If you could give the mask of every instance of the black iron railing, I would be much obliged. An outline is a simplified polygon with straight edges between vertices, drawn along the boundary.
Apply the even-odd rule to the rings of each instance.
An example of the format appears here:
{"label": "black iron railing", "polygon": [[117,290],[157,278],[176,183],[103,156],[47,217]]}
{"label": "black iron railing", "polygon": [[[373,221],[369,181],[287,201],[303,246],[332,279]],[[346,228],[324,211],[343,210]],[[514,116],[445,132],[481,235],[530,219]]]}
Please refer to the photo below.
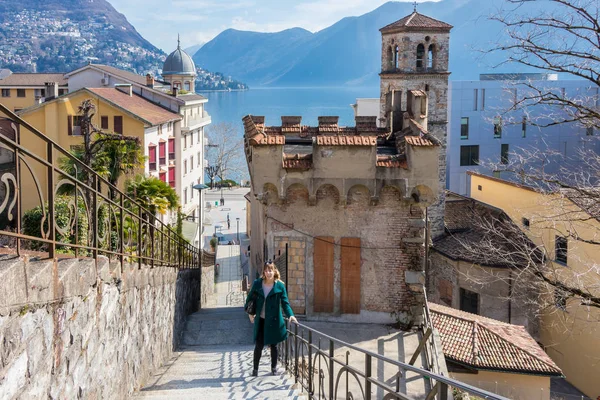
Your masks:
{"label": "black iron railing", "polygon": [[410,400],[417,398],[445,400],[451,399],[454,392],[467,393],[481,399],[498,400],[508,400],[507,398],[471,386],[442,375],[368,351],[334,338],[302,324],[290,324],[288,320],[288,338],[279,344],[279,356],[281,362],[310,399],[380,399],[389,400],[393,399]]}
{"label": "black iron railing", "polygon": [[199,249],[187,242],[171,228],[133,199],[128,196],[47,136],[0,104],[0,239],[2,246],[14,249],[19,256],[26,251],[43,254],[52,259],[60,253],[77,257],[95,257],[102,255],[125,262],[183,268],[198,268],[200,263]]}

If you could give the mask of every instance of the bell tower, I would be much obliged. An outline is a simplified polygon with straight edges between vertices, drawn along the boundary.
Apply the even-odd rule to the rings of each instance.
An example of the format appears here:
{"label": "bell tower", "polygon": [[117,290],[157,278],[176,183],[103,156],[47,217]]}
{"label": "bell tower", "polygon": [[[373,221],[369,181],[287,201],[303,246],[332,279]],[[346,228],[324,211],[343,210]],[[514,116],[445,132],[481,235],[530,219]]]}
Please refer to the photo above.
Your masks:
{"label": "bell tower", "polygon": [[413,13],[380,29],[382,36],[382,49],[380,81],[380,120],[390,133],[401,132],[404,128],[404,113],[409,110],[409,93],[413,91],[424,93],[427,99],[426,106],[427,132],[438,138],[442,145],[439,156],[439,184],[438,203],[430,207],[430,219],[433,238],[443,233],[444,193],[446,182],[446,145],[448,118],[448,80],[449,42],[451,25],[418,13],[415,6]]}

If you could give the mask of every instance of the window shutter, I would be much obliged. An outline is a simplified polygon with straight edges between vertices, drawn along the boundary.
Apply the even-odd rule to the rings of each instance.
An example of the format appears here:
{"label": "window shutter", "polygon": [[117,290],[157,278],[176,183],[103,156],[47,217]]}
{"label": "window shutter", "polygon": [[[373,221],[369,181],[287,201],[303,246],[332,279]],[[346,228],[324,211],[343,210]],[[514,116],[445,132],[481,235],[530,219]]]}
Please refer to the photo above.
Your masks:
{"label": "window shutter", "polygon": [[67,116],[68,120],[68,135],[72,135],[73,133],[73,120],[71,115]]}
{"label": "window shutter", "polygon": [[101,129],[108,129],[108,116],[101,116]]}
{"label": "window shutter", "polygon": [[153,163],[156,162],[156,147],[154,146],[150,146],[149,149],[149,162]]}
{"label": "window shutter", "polygon": [[122,116],[114,116],[114,132],[120,134],[124,133],[123,132],[123,123]]}

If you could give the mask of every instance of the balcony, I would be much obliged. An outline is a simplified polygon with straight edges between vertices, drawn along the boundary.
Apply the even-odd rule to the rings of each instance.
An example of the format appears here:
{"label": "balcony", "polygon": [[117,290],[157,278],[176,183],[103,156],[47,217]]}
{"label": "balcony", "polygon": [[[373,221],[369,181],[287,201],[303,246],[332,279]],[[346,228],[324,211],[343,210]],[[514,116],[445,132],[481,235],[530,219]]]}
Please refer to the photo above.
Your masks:
{"label": "balcony", "polygon": [[204,110],[202,116],[194,116],[193,118],[189,117],[185,118],[184,123],[185,121],[185,126],[182,126],[181,130],[184,133],[194,130],[207,125],[211,123],[211,116]]}

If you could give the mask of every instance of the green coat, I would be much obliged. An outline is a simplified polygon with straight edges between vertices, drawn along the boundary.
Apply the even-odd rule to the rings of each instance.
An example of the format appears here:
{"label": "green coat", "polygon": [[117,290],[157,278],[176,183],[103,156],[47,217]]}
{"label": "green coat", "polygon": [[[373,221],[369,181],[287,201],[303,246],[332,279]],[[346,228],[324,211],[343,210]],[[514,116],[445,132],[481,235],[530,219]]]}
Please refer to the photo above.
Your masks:
{"label": "green coat", "polygon": [[[282,313],[282,308],[287,318],[294,315],[289,302],[285,286],[281,281],[277,280],[268,295],[266,301],[265,317],[264,336],[264,345],[275,344],[284,341],[287,337],[287,332]],[[264,293],[262,287],[263,278],[259,278],[254,281],[251,289],[247,296],[246,303],[256,292],[256,316],[254,322],[254,333],[253,337],[255,342],[258,333],[261,310],[265,304]]]}

